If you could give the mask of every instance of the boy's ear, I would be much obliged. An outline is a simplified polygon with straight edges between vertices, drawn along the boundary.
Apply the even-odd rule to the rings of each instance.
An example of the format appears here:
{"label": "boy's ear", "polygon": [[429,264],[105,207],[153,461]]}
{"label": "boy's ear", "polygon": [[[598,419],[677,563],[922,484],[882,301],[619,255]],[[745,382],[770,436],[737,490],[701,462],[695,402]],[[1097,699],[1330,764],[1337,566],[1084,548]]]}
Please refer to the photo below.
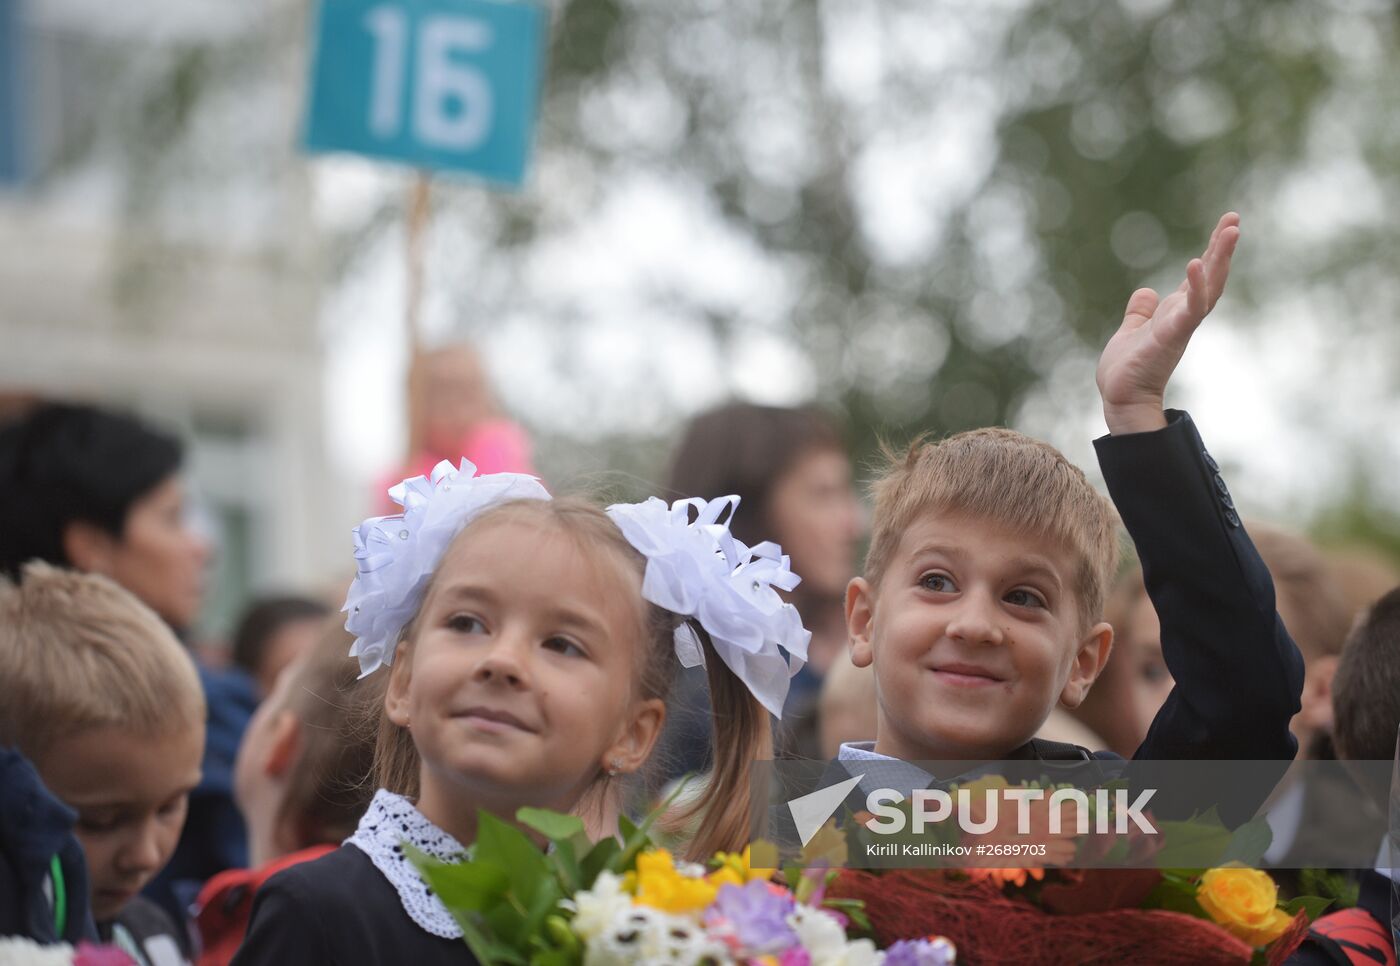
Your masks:
{"label": "boy's ear", "polygon": [[1299,716],[1303,725],[1310,730],[1330,732],[1333,726],[1332,682],[1335,675],[1339,659],[1336,655],[1325,655],[1307,662]]}
{"label": "boy's ear", "polygon": [[268,751],[262,766],[264,773],[270,777],[279,778],[283,777],[295,762],[301,745],[301,724],[295,713],[289,710],[281,710],[277,715],[271,726],[272,731],[268,746]]}
{"label": "boy's ear", "polygon": [[1061,693],[1060,704],[1066,708],[1073,709],[1079,706],[1087,695],[1091,686],[1105,667],[1111,653],[1114,636],[1113,628],[1108,623],[1100,622],[1092,627],[1080,642],[1071,665],[1069,676]]}
{"label": "boy's ear", "polygon": [[72,520],[65,526],[61,535],[62,548],[67,559],[75,570],[103,574],[109,573],[111,559],[118,542],[109,532],[94,524],[83,520]]}
{"label": "boy's ear", "polygon": [[851,647],[851,662],[858,667],[869,667],[873,660],[872,642],[874,610],[874,589],[862,576],[851,579],[846,591],[845,604],[846,621]]}
{"label": "boy's ear", "polygon": [[630,774],[640,769],[648,758],[661,733],[666,718],[666,705],[662,699],[649,699],[637,703],[631,717],[617,741],[606,751],[600,766],[605,772],[614,771],[623,774]]}

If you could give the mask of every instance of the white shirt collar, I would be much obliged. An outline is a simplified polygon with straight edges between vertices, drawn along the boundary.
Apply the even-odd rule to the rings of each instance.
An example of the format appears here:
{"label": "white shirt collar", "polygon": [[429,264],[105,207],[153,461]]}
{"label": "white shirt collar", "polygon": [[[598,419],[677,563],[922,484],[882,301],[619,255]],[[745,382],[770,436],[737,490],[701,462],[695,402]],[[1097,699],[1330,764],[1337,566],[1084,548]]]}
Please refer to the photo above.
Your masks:
{"label": "white shirt collar", "polygon": [[868,794],[879,789],[890,788],[903,792],[926,788],[935,780],[931,774],[913,764],[874,751],[875,741],[843,742],[838,753],[838,761],[842,762],[850,774],[860,767],[860,763],[880,763],[880,767],[863,779],[859,786],[862,792]]}
{"label": "white shirt collar", "polygon": [[405,797],[380,788],[376,793],[355,832],[345,842],[362,850],[395,889],[406,913],[413,922],[430,934],[447,939],[462,939],[462,930],[440,900],[423,881],[401,847],[406,841],[430,857],[443,861],[461,861],[469,852],[457,840],[431,822]]}

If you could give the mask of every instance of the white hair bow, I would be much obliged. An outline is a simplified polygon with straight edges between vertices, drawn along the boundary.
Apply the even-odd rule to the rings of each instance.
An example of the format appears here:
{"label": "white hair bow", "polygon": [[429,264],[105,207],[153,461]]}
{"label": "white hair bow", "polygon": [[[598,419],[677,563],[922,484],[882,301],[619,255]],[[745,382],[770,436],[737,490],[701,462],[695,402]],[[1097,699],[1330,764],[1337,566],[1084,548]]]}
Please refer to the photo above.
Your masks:
{"label": "white hair bow", "polygon": [[350,655],[360,658],[361,678],[392,662],[400,634],[419,609],[424,590],[452,539],[482,511],[516,499],[550,499],[550,495],[536,477],[511,473],[475,476],[476,466],[464,458],[457,469],[445,460],[436,464],[429,477],[419,476],[407,479],[389,489],[388,495],[404,509],[401,514],[369,518],[353,530],[357,572],[342,610],[348,614],[345,627],[357,637]]}
{"label": "white hair bow", "polygon": [[[749,548],[732,536],[728,524],[740,500],[736,495],[708,501],[697,498],[667,503],[654,497],[637,504],[616,504],[607,511],[631,545],[647,558],[642,595],[656,605],[698,622],[709,636],[717,654],[772,714],[780,718],[790,679],[805,663],[811,634],[803,627],[799,613],[776,592],[793,590],[800,582],[777,543],[767,542]],[[689,623],[682,623],[675,633],[676,654],[684,667],[704,665],[703,651]]]}

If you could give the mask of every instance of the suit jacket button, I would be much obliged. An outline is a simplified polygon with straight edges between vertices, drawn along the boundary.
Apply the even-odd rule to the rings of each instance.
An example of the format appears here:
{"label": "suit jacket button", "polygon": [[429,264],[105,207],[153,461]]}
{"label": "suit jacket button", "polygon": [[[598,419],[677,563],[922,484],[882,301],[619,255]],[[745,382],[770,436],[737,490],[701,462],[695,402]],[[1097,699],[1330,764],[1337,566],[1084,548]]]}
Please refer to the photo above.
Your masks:
{"label": "suit jacket button", "polygon": [[1216,488],[1221,496],[1229,496],[1229,492],[1226,484],[1222,477],[1217,473],[1214,477],[1213,481]]}
{"label": "suit jacket button", "polygon": [[1234,509],[1234,505],[1231,497],[1227,494],[1221,496],[1221,504],[1228,509]]}
{"label": "suit jacket button", "polygon": [[1201,455],[1205,463],[1213,473],[1218,473],[1220,468],[1216,460],[1210,455],[1208,451],[1203,450]]}
{"label": "suit jacket button", "polygon": [[1227,521],[1232,528],[1237,528],[1241,526],[1240,518],[1234,509],[1227,509],[1225,512],[1225,517]]}

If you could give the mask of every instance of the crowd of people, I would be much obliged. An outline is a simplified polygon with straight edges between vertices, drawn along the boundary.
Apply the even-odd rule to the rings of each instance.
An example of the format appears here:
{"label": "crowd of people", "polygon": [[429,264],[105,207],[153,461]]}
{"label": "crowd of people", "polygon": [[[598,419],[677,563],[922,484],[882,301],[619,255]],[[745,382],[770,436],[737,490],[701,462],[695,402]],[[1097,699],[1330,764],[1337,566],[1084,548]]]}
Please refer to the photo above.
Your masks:
{"label": "crowd of people", "polygon": [[[603,507],[583,496],[555,494],[534,477],[526,434],[498,412],[475,355],[457,347],[419,359],[410,382],[416,429],[381,512],[355,530],[354,575],[343,603],[281,592],[249,604],[218,667],[192,647],[212,547],[188,524],[179,440],[135,417],[84,403],[44,402],[0,427],[0,937],[115,944],[139,964],[471,962],[458,925],[415,874],[402,845],[448,861],[470,851],[480,809],[510,820],[526,804],[576,814],[599,839],[686,773],[705,777],[670,817],[690,858],[743,849],[751,833],[750,763],[770,757],[860,761],[1391,758],[1400,721],[1400,575],[1373,563],[1359,595],[1355,559],[1334,559],[1299,535],[1243,521],[1193,418],[1164,406],[1166,387],[1193,333],[1223,293],[1240,227],[1227,214],[1175,293],[1134,292],[1097,369],[1108,434],[1095,443],[1109,499],[1052,446],[1000,427],[917,441],[889,459],[862,502],[839,422],[821,410],[732,403],[695,417],[679,436],[659,499]],[[1285,867],[1316,799],[1353,791],[1297,784],[1294,827],[1276,831],[1272,863]],[[1383,871],[1362,870],[1361,908],[1389,931],[1389,886]],[[1321,934],[1297,958],[1333,962]],[[1119,564],[1125,530],[1135,559]],[[1366,789],[1383,811],[1389,790]]]}

